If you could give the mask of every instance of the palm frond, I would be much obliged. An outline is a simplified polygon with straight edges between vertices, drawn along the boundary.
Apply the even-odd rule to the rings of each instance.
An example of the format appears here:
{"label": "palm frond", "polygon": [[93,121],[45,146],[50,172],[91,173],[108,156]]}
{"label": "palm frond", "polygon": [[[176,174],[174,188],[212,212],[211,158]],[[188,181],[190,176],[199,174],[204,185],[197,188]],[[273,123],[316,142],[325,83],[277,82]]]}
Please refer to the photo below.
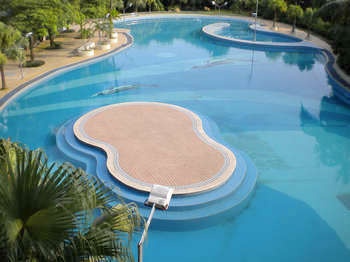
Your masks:
{"label": "palm frond", "polygon": [[[120,261],[133,261],[129,246],[132,232],[139,228],[141,221],[136,205],[122,203],[110,209],[110,203],[115,200],[115,194],[98,179],[87,175],[83,170],[76,168],[69,164],[50,164],[44,152],[40,150],[28,150],[15,143],[0,138],[0,227],[4,228],[0,233],[0,255],[11,261],[27,260],[56,261],[108,261],[116,258]],[[94,223],[98,211],[101,215],[99,222]]]}

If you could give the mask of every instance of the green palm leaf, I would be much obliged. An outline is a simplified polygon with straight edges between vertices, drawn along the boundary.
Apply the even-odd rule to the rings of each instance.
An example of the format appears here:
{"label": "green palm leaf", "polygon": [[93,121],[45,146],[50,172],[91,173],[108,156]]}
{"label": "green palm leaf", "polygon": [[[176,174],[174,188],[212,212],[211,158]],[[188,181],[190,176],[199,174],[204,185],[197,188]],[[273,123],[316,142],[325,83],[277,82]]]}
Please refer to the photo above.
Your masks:
{"label": "green palm leaf", "polygon": [[[88,176],[83,170],[76,168],[69,164],[50,164],[45,154],[39,150],[31,151],[7,140],[0,140],[0,226],[2,230],[0,240],[0,258],[7,258],[0,261],[19,261],[23,260],[54,261],[102,261],[106,260],[131,261],[132,257],[129,246],[130,237],[133,231],[137,229],[141,221],[136,206],[131,204],[127,205],[122,203],[111,209],[109,203],[116,200],[114,194],[100,182],[97,178]],[[96,219],[97,212],[101,214],[100,218]]]}

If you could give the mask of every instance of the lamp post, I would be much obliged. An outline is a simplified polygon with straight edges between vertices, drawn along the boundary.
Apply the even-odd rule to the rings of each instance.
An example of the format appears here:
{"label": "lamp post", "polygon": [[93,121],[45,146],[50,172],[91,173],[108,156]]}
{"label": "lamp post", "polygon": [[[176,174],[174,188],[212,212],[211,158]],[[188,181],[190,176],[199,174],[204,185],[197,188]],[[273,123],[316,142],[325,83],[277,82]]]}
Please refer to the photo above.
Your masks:
{"label": "lamp post", "polygon": [[29,40],[29,44],[30,58],[32,62],[34,59],[34,55],[33,51],[34,45],[33,32],[30,32],[25,35]]}
{"label": "lamp post", "polygon": [[227,5],[229,3],[227,2],[222,3],[224,4],[219,4],[214,1],[211,2],[212,4],[213,5],[219,9],[219,13],[220,15],[221,8]]}
{"label": "lamp post", "polygon": [[256,9],[255,13],[252,13],[252,15],[255,19],[255,23],[254,21],[255,26],[253,27],[255,27],[254,34],[254,41],[256,41],[256,33],[257,25],[258,9],[258,0],[256,0]]}

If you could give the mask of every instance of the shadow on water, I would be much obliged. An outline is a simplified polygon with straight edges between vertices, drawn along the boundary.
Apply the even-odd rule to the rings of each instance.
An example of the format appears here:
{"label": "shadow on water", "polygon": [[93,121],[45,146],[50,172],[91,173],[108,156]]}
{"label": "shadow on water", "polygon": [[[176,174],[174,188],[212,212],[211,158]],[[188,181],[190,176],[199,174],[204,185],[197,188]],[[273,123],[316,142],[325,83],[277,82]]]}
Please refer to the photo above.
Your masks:
{"label": "shadow on water", "polygon": [[222,261],[283,261],[334,262],[350,261],[350,252],[337,236],[333,229],[311,208],[304,203],[263,185],[259,185],[255,194],[248,208],[232,221],[222,222],[216,226],[197,231],[185,232],[170,232],[150,231],[148,241],[144,247],[145,261],[199,261],[203,262]]}

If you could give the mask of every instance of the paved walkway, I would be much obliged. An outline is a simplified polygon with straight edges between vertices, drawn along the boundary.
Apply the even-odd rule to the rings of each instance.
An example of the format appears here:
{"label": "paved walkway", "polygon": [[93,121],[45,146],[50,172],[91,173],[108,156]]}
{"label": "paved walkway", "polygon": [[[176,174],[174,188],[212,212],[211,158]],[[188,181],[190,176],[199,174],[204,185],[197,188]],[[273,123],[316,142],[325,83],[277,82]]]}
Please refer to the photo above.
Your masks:
{"label": "paved walkway", "polygon": [[[35,60],[44,60],[45,62],[44,66],[29,68],[24,68],[24,78],[21,78],[20,69],[19,71],[18,63],[14,61],[9,61],[5,66],[5,72],[7,87],[5,90],[0,90],[0,97],[2,97],[20,85],[30,80],[56,68],[83,61],[92,58],[90,57],[80,57],[74,54],[74,50],[86,43],[88,40],[78,38],[78,33],[76,32],[72,33],[63,33],[56,38],[56,42],[61,42],[63,48],[51,50],[46,48],[50,43],[47,41],[42,42],[39,46],[35,48]],[[127,40],[124,34],[118,34],[118,43],[111,43],[111,50],[99,50],[95,49],[95,53],[94,57],[97,57],[112,50],[117,48],[126,43]],[[98,41],[98,37],[96,36],[89,40],[96,42]],[[118,32],[124,32],[127,30],[119,29]]]}

